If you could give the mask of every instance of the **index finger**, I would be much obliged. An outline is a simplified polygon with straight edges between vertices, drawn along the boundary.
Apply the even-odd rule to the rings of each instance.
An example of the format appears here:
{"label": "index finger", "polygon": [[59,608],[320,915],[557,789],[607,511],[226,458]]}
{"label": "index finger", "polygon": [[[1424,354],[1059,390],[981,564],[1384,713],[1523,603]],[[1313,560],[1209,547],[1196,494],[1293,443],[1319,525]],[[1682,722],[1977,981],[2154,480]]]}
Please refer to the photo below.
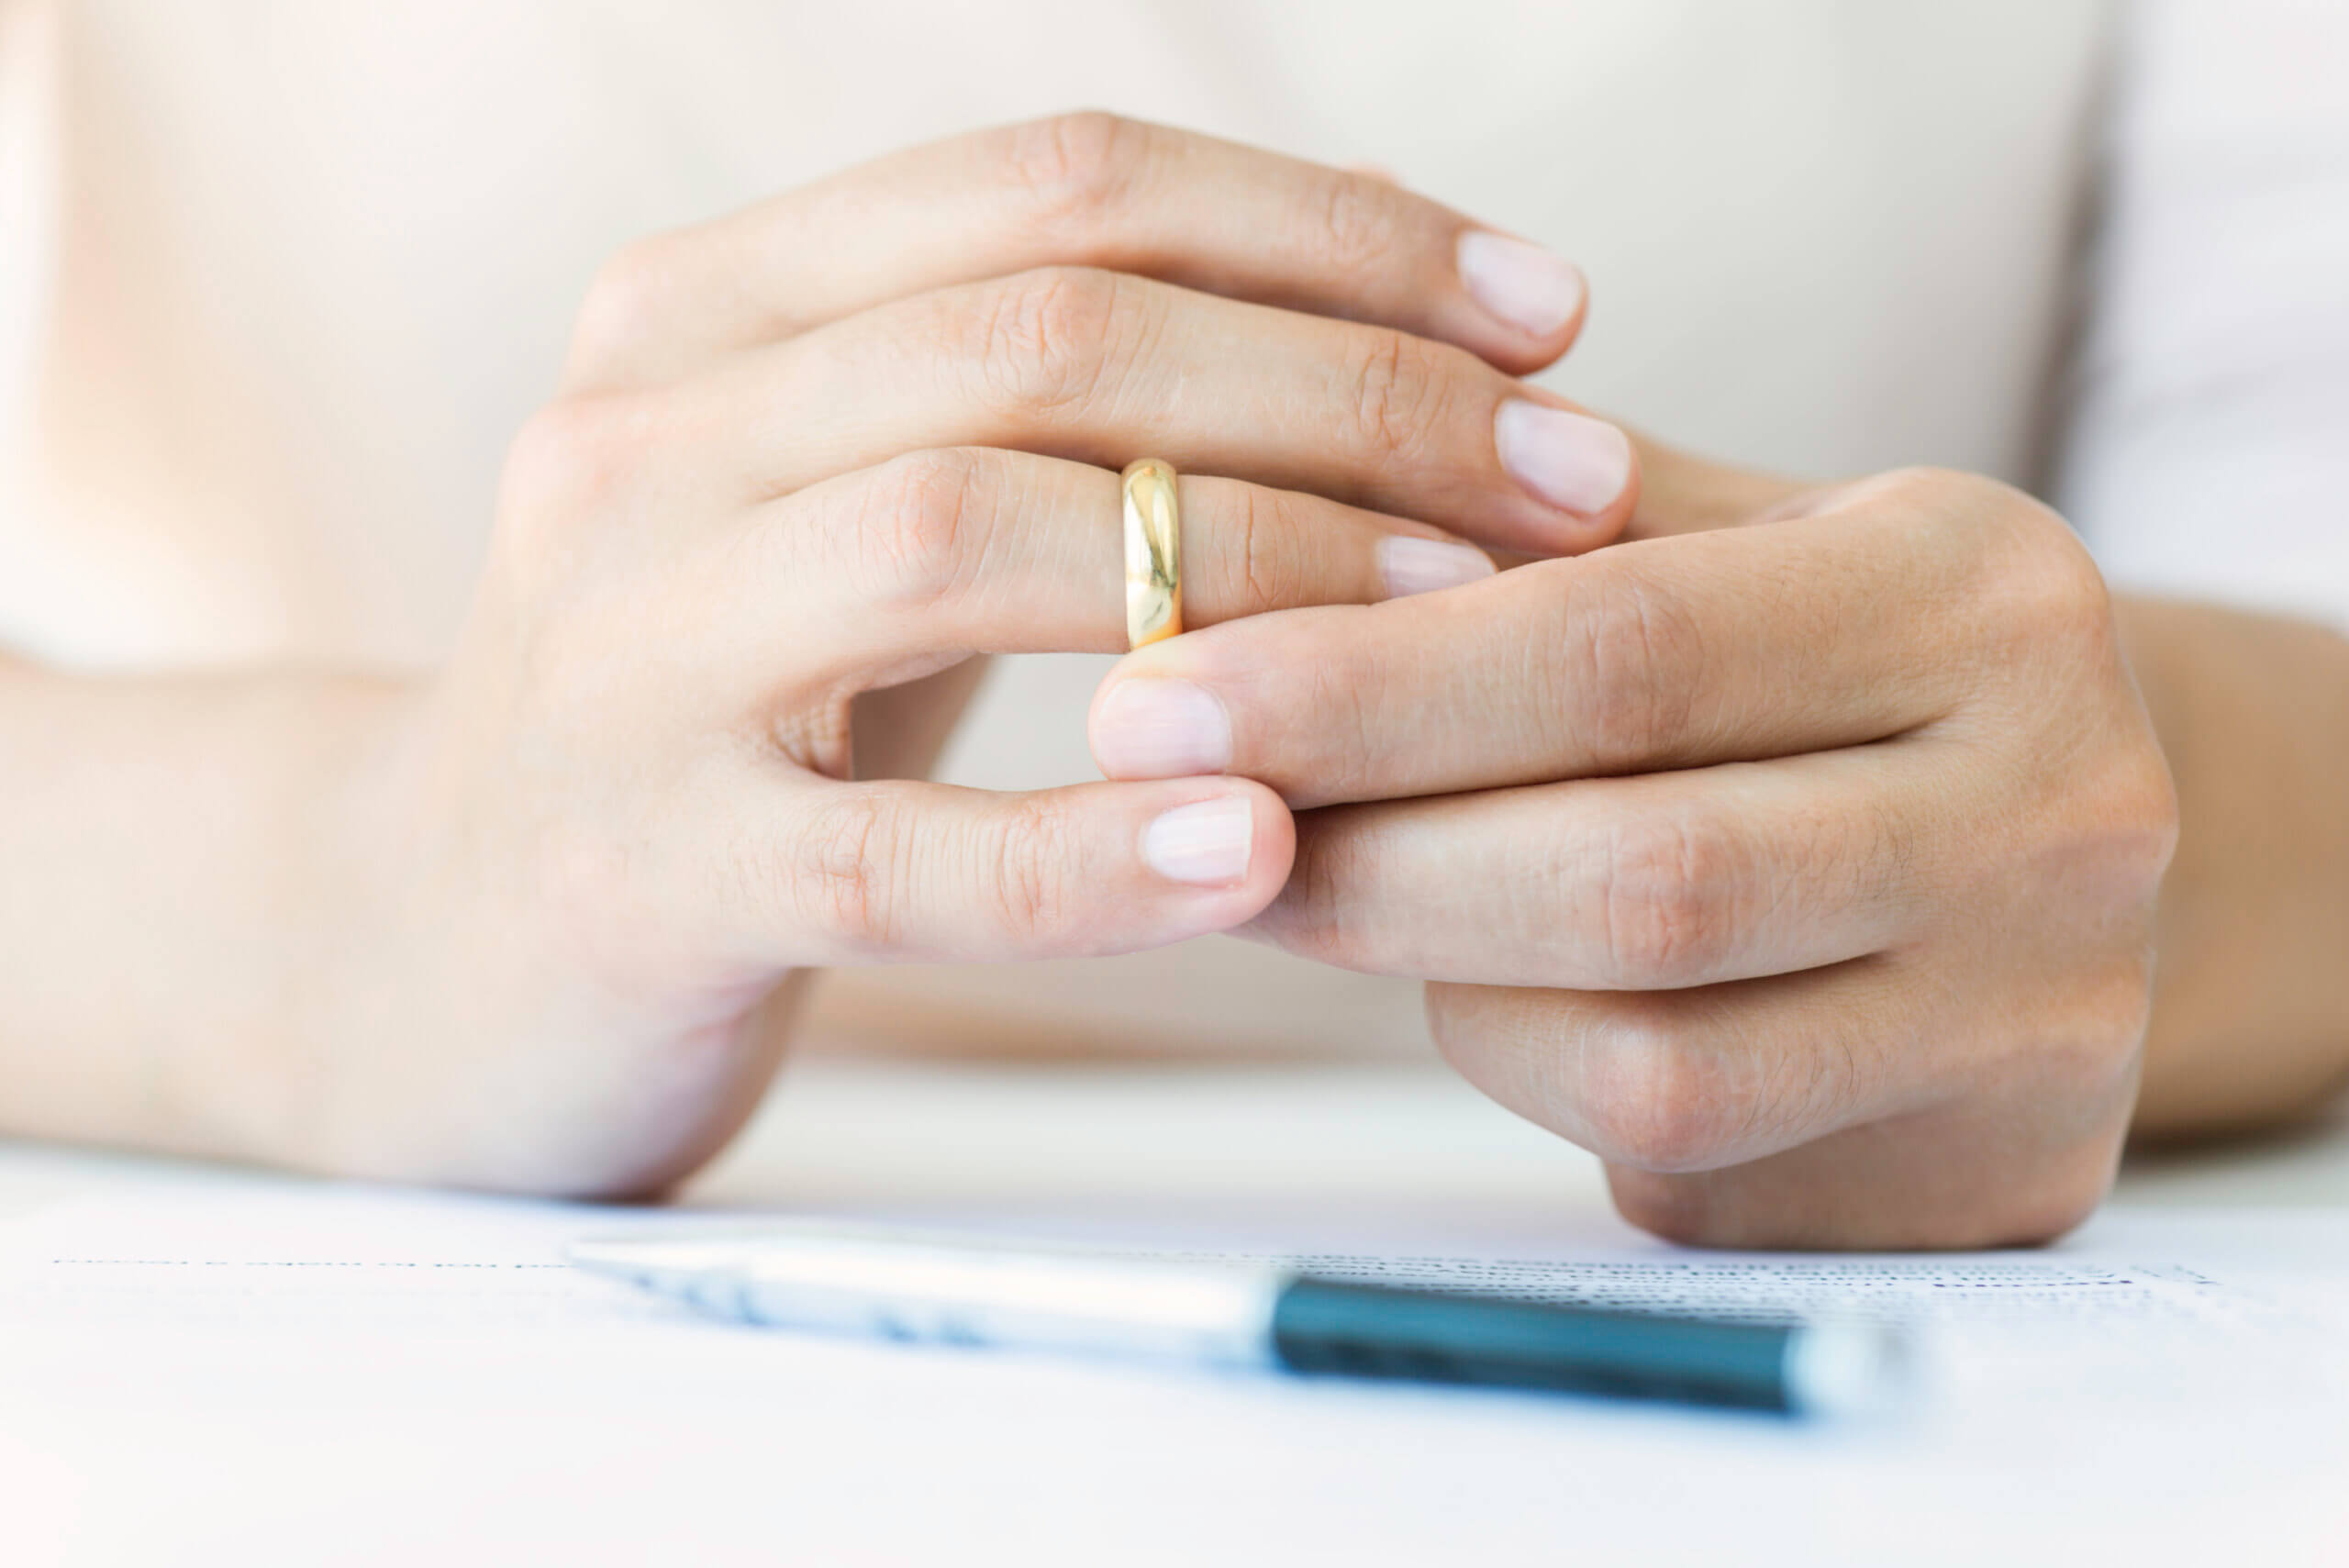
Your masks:
{"label": "index finger", "polygon": [[1365,607],[1297,609],[1205,630],[1132,653],[1107,678],[1089,723],[1096,759],[1110,778],[1229,772],[1268,784],[1297,807],[1768,759],[1884,740],[1946,717],[1979,673],[1958,651],[1981,639],[1980,606],[1958,589],[1998,558],[1996,538],[1955,528],[1928,533],[1902,508],[1644,541],[1520,568],[1440,594]]}
{"label": "index finger", "polygon": [[780,339],[902,296],[1053,264],[1095,265],[1279,307],[1384,325],[1463,347],[1512,374],[1533,372],[1564,353],[1582,321],[1586,292],[1580,273],[1566,261],[1369,173],[1334,169],[1219,139],[1099,113],[1077,113],[982,131],[893,154],[708,223],[636,243],[618,255],[591,291],[572,354],[571,384],[595,387],[655,381],[733,349]]}

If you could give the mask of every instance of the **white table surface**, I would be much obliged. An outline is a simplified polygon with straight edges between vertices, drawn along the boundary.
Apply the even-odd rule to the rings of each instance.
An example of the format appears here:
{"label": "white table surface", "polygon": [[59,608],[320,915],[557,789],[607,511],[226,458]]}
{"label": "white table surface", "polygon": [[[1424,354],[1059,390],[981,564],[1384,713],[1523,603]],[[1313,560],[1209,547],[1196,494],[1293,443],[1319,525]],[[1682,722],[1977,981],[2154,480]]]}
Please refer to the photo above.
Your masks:
{"label": "white table surface", "polygon": [[[1008,1408],[982,1440],[953,1423],[957,1406],[939,1405],[936,1422],[899,1446],[932,1468],[909,1476],[856,1449],[825,1456],[827,1485],[854,1494],[779,1492],[757,1482],[756,1455],[721,1451],[664,1479],[639,1474],[663,1496],[698,1492],[704,1526],[716,1497],[746,1508],[799,1509],[802,1520],[829,1502],[847,1530],[869,1516],[861,1498],[958,1509],[982,1531],[1026,1520],[1025,1546],[1007,1558],[998,1539],[970,1540],[953,1562],[1197,1561],[1179,1540],[1223,1541],[1217,1561],[1249,1561],[1230,1541],[1349,1540],[1347,1562],[1429,1562],[1455,1546],[1480,1552],[1479,1562],[1550,1561],[1522,1554],[1528,1532],[1508,1511],[1544,1520],[1552,1543],[1587,1538],[1670,1540],[1674,1521],[1650,1516],[1674,1492],[1675,1467],[1835,1498],[1829,1515],[1791,1497],[1765,1530],[1782,1548],[1806,1528],[1819,1542],[1842,1540],[1850,1551],[1761,1551],[1745,1560],[1860,1562],[1943,1526],[1921,1515],[1969,1509],[1964,1541],[1932,1561],[1983,1561],[1974,1547],[1996,1548],[1999,1561],[2032,1562],[2034,1548],[2072,1555],[2103,1543],[2132,1564],[2209,1560],[2210,1542],[2238,1539],[2232,1504],[2217,1519],[2154,1471],[2192,1476],[2197,1456],[2158,1447],[2144,1469],[2126,1472],[2142,1484],[2066,1502],[2051,1477],[1998,1475],[1993,1455],[1923,1474],[1873,1471],[1858,1453],[1830,1443],[1738,1447],[1704,1429],[1630,1415],[1584,1415],[1551,1427],[1488,1429],[1451,1406],[1427,1405],[1418,1424],[1364,1405],[1364,1443],[1403,1433],[1453,1450],[1398,1473],[1450,1488],[1457,1506],[1433,1495],[1380,1505],[1423,1532],[1411,1537],[1344,1536],[1378,1511],[1330,1514],[1335,1458],[1281,1447],[1281,1422],[1297,1418],[1273,1396],[1200,1396],[1202,1442],[1216,1420],[1245,1420],[1232,1432],[1233,1459],[1255,1455],[1322,1480],[1323,1496],[1302,1501],[1301,1482],[1228,1472],[1209,1442],[1182,1451],[1226,1496],[1188,1497],[1175,1535],[1144,1517],[1170,1502],[1148,1475],[1124,1473],[1063,1428],[1027,1434]],[[1230,1218],[1277,1224],[1286,1210],[1327,1230],[1352,1218],[1366,1232],[1399,1227],[1458,1240],[1533,1227],[1560,1236],[1619,1234],[1595,1161],[1487,1103],[1432,1063],[1429,1066],[1241,1068],[941,1065],[817,1058],[796,1064],[736,1147],[686,1190],[682,1202],[721,1208],[876,1209],[1214,1224]],[[2259,1223],[2278,1224],[2277,1210],[2331,1229],[2349,1214],[2349,1118],[2333,1117],[2302,1135],[2252,1144],[2131,1162],[2112,1203],[2116,1213],[2201,1207],[2213,1224],[2242,1221],[2226,1210],[2266,1210]],[[192,1173],[171,1162],[0,1143],[0,1220],[95,1195],[164,1201]],[[1094,1509],[1158,1533],[1129,1539],[1097,1517],[1090,1540],[1056,1544],[1050,1513],[1036,1516],[1026,1500],[1052,1481],[1032,1467],[1091,1468]],[[151,1483],[101,1474],[90,1452],[123,1455],[112,1431],[83,1432],[59,1485],[83,1487],[101,1518],[138,1500],[117,1496]],[[239,1441],[240,1420],[290,1440],[306,1429],[283,1409],[243,1414],[192,1405],[158,1407],[159,1431],[195,1428]],[[2310,1505],[2327,1523],[2294,1523],[2260,1548],[2265,1562],[2349,1563],[2349,1540],[2328,1557],[2333,1503]],[[2272,1481],[2260,1501],[2237,1488],[2243,1510],[2269,1523],[2311,1501],[2310,1483]],[[2061,1529],[2017,1524],[2010,1531],[1986,1509],[2021,1483]],[[794,1555],[786,1525],[773,1528],[778,1562],[896,1561],[885,1540],[860,1540],[868,1551]],[[362,1461],[367,1432],[318,1427],[317,1442],[351,1444],[350,1464],[381,1463],[388,1475],[424,1462],[404,1451]],[[568,1519],[584,1551],[565,1561],[636,1561],[635,1548]],[[431,1498],[406,1496],[406,1525],[430,1537]],[[536,1530],[548,1519],[544,1503],[492,1525]],[[41,1434],[15,1429],[0,1409],[0,1454]],[[9,1555],[7,1476],[0,1474],[0,1562]],[[126,1561],[112,1551],[38,1560],[74,1564]],[[541,1497],[568,1496],[563,1473],[538,1477]],[[1297,1427],[1297,1441],[1327,1444],[1328,1425]],[[246,1473],[219,1483],[266,1491],[269,1476]],[[510,1494],[480,1481],[475,1507]],[[469,1437],[498,1463],[490,1427]],[[1716,1519],[1703,1538],[1744,1539]],[[263,1547],[246,1562],[297,1560]],[[1114,1385],[1098,1407],[1113,1428]]]}

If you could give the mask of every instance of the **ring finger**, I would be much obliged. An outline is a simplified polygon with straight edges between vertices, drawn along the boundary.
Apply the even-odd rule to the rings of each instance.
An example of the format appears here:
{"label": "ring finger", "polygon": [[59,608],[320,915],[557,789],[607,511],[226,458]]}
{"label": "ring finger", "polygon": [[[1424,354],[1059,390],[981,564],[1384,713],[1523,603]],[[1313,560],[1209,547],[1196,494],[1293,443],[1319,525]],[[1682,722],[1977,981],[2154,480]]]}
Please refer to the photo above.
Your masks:
{"label": "ring finger", "polygon": [[[841,675],[930,653],[1119,651],[1127,647],[1119,475],[1081,463],[985,448],[923,451],[813,486],[761,509],[747,536],[753,578],[774,583],[796,610],[778,617],[775,595],[740,592],[745,546],[729,540],[710,550],[707,576],[694,579],[706,605],[741,605],[740,639],[756,646],[787,635],[801,663],[813,647],[835,648]],[[1286,607],[1371,603],[1482,579],[1495,571],[1485,553],[1421,524],[1235,480],[1186,475],[1179,480],[1186,622],[1196,628]]]}

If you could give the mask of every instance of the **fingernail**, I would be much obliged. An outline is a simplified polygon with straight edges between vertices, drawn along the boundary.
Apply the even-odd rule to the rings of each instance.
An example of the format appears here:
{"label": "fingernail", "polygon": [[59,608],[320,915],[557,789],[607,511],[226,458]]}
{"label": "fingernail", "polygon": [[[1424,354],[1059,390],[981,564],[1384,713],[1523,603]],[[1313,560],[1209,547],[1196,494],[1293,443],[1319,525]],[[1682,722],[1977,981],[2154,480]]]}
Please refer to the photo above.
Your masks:
{"label": "fingernail", "polygon": [[1377,562],[1387,596],[1393,598],[1444,589],[1493,575],[1497,568],[1485,552],[1467,545],[1398,535],[1384,538],[1377,546]]}
{"label": "fingernail", "polygon": [[1169,810],[1154,819],[1144,832],[1142,856],[1152,869],[1171,881],[1196,884],[1226,884],[1244,879],[1251,859],[1253,809],[1248,798],[1234,796],[1200,802]]}
{"label": "fingernail", "polygon": [[1601,512],[1621,494],[1630,477],[1631,456],[1629,439],[1619,428],[1596,419],[1518,398],[1503,403],[1496,417],[1496,441],[1501,465],[1528,490],[1552,506],[1586,516]]}
{"label": "fingernail", "polygon": [[1476,302],[1496,317],[1534,336],[1548,336],[1564,326],[1582,306],[1586,286],[1578,268],[1534,244],[1492,233],[1470,229],[1460,237],[1455,261],[1464,286]]}
{"label": "fingernail", "polygon": [[1229,764],[1231,753],[1230,723],[1220,701],[1204,688],[1187,681],[1165,678],[1135,678],[1120,683],[1104,697],[1092,720],[1092,740],[1095,758],[1107,775],[1116,778],[1169,777],[1221,773]]}

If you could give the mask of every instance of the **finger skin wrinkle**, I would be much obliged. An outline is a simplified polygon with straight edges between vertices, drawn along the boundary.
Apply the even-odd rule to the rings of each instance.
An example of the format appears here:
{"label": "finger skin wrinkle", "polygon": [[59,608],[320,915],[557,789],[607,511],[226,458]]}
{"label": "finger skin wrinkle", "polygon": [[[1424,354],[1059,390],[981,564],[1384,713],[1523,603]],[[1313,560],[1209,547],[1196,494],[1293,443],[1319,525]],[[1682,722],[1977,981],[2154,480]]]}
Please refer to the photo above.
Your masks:
{"label": "finger skin wrinkle", "polygon": [[1064,884],[1052,868],[1066,864],[1073,848],[1061,817],[1031,798],[1008,804],[1005,816],[996,820],[988,830],[993,844],[983,869],[992,874],[993,904],[1003,925],[1005,937],[1022,946],[1040,934],[1060,931],[1069,906]]}
{"label": "finger skin wrinkle", "polygon": [[1395,740],[1381,717],[1385,706],[1367,671],[1351,660],[1342,665],[1316,662],[1308,666],[1310,700],[1301,708],[1308,722],[1336,740],[1334,746],[1325,740],[1322,775],[1308,784],[1293,780],[1284,795],[1293,795],[1292,806],[1321,799],[1349,799],[1365,794],[1377,776],[1379,749]]}
{"label": "finger skin wrinkle", "polygon": [[810,925],[852,953],[880,954],[895,948],[895,891],[883,884],[903,858],[894,852],[896,832],[890,803],[879,791],[848,787],[813,809],[799,839],[799,851],[786,873],[792,879],[792,900]]}
{"label": "finger skin wrinkle", "polygon": [[1626,990],[1668,985],[1705,972],[1719,960],[1720,922],[1716,912],[1717,884],[1724,878],[1718,849],[1700,845],[1686,822],[1669,814],[1639,826],[1625,824],[1611,834],[1598,865],[1601,940],[1613,986]]}
{"label": "finger skin wrinkle", "polygon": [[1707,679],[1695,655],[1702,641],[1680,609],[1668,606],[1653,586],[1630,573],[1610,573],[1597,577],[1599,602],[1592,606],[1585,595],[1581,645],[1587,673],[1587,754],[1590,772],[1611,774],[1636,772],[1689,755],[1695,695]]}
{"label": "finger skin wrinkle", "polygon": [[1375,279],[1392,271],[1397,247],[1397,195],[1393,188],[1355,174],[1330,170],[1320,173],[1316,212],[1322,250],[1318,259],[1341,278],[1348,281]]}
{"label": "finger skin wrinkle", "polygon": [[1130,346],[1121,341],[1120,320],[1137,291],[1115,274],[1078,268],[1045,268],[996,284],[977,322],[976,345],[980,370],[990,393],[1017,415],[1032,417],[1074,413],[1093,406],[1103,385],[1113,383]]}
{"label": "finger skin wrinkle", "polygon": [[762,740],[769,754],[820,776],[845,780],[851,769],[852,689],[842,687],[822,701],[805,708],[786,708],[773,715],[763,728]]}
{"label": "finger skin wrinkle", "polygon": [[[1321,662],[1301,654],[1297,661],[1271,660],[1208,673],[1204,683],[1223,694],[1233,713],[1263,715],[1258,723],[1239,728],[1235,742],[1254,751],[1235,758],[1231,771],[1255,776],[1275,788],[1294,811],[1346,800],[1355,795],[1365,773],[1364,759],[1377,729],[1362,677],[1351,660]],[[1172,673],[1190,674],[1178,662]]]}
{"label": "finger skin wrinkle", "polygon": [[1011,127],[1005,134],[1004,164],[1014,185],[1030,199],[1036,220],[1056,232],[1075,239],[1097,234],[1108,212],[1123,205],[1152,162],[1158,133],[1151,125],[1098,110],[1077,110]]}
{"label": "finger skin wrinkle", "polygon": [[877,590],[917,614],[935,608],[970,580],[965,549],[974,514],[985,509],[977,493],[984,484],[975,458],[960,451],[926,451],[891,461],[863,496],[851,527],[854,558],[878,557]]}
{"label": "finger skin wrinkle", "polygon": [[1398,331],[1375,328],[1356,355],[1350,374],[1353,423],[1373,462],[1390,472],[1416,462],[1425,451],[1430,434],[1442,415],[1442,377],[1429,362],[1429,351]]}
{"label": "finger skin wrinkle", "polygon": [[1262,555],[1266,537],[1263,509],[1279,506],[1273,494],[1255,485],[1239,486],[1238,528],[1238,553],[1245,591],[1243,614],[1254,614],[1284,603],[1278,592],[1279,585],[1265,579]]}
{"label": "finger skin wrinkle", "polygon": [[1737,1114],[1734,1087],[1722,1072],[1722,1062],[1694,1049],[1681,1030],[1674,1009],[1635,996],[1585,1020],[1586,1050],[1577,1053],[1578,1081],[1563,1119],[1590,1126],[1604,1155],[1645,1170],[1698,1169],[1715,1159]]}
{"label": "finger skin wrinkle", "polygon": [[1809,1040],[1798,1050],[1748,1049],[1737,1040],[1742,1013],[1731,991],[1718,995],[1696,994],[1690,999],[1702,1009],[1702,1030],[1711,1051],[1733,1052],[1749,1082],[1734,1095],[1743,1111],[1725,1130],[1723,1151],[1742,1158],[1750,1151],[1773,1151],[1841,1124],[1847,1108],[1863,1097],[1858,1052],[1845,1019],[1823,1018]]}
{"label": "finger skin wrinkle", "polygon": [[1020,551],[1011,532],[1023,526],[1022,519],[1041,515],[1042,509],[1029,492],[1033,472],[998,461],[982,460],[973,464],[972,480],[958,495],[956,568],[950,579],[955,595],[974,594],[982,585],[1010,577]]}

